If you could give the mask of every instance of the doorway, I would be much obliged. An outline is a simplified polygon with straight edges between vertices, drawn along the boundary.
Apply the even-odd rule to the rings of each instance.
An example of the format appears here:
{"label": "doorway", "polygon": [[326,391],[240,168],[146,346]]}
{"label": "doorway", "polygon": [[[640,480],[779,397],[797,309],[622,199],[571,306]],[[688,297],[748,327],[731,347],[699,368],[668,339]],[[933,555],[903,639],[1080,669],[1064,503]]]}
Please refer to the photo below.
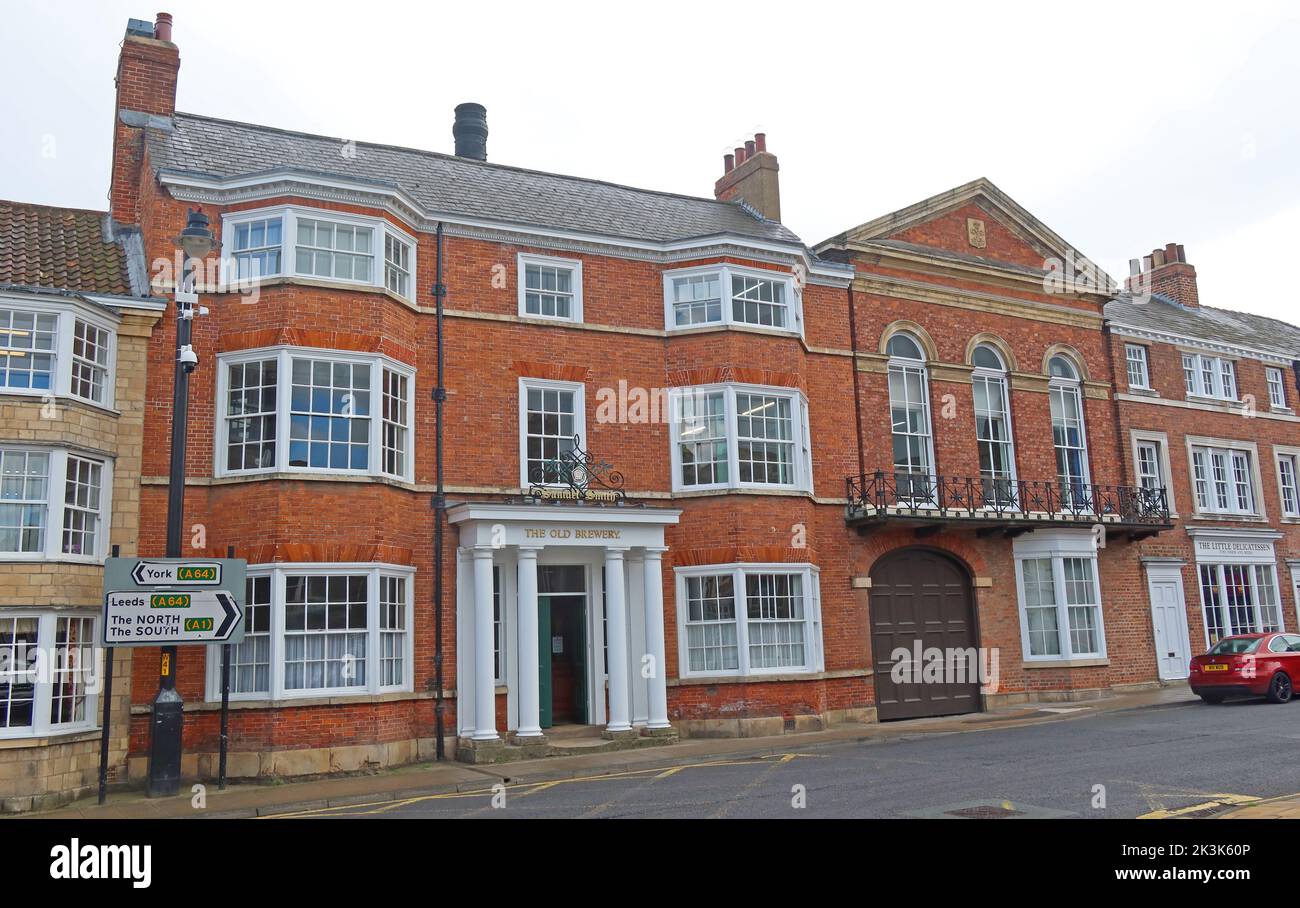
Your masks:
{"label": "doorway", "polygon": [[539,687],[540,727],[547,728],[563,724],[586,724],[590,722],[590,685],[588,681],[586,568],[581,565],[538,565]]}
{"label": "doorway", "polygon": [[1148,571],[1148,583],[1159,680],[1179,680],[1189,677],[1190,647],[1185,604],[1180,567],[1161,570],[1149,566]]}

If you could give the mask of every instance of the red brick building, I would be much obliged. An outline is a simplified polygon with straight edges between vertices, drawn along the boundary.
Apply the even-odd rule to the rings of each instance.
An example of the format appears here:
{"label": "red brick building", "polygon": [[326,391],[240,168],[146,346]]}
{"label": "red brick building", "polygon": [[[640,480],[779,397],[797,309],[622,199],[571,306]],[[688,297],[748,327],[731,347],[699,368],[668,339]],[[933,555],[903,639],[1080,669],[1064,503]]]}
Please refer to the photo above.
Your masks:
{"label": "red brick building", "polygon": [[[1172,530],[1163,487],[1131,474],[1105,282],[1052,285],[1053,263],[1087,266],[1060,237],[983,179],[808,247],[780,222],[778,165],[762,134],[727,158],[712,199],[668,194],[488,163],[483,108],[457,107],[454,155],[345,141],[175,111],[178,51],[167,23],[127,31],[119,66],[112,194],[113,219],[139,225],[160,295],[188,207],[203,206],[222,240],[201,293],[212,314],[195,322],[185,509],[192,550],[249,560],[245,639],[232,653],[232,775],[308,774],[394,764],[430,755],[440,699],[449,743],[474,759],[504,756],[564,725],[591,725],[613,738],[778,733],[837,722],[965,712],[1030,698],[1071,699],[1160,682],[1142,557],[1163,551]],[[217,744],[218,652],[182,651],[177,685],[186,700],[185,773],[208,774]],[[435,579],[437,298],[442,276],[446,385],[442,468],[447,496],[440,640]],[[145,437],[169,436],[174,313],[151,336]],[[164,551],[168,450],[144,450],[139,551]],[[133,661],[131,772],[143,773],[157,656],[141,649]],[[940,653],[936,677],[908,675],[916,649]]]}
{"label": "red brick building", "polygon": [[1187,654],[1199,652],[1227,634],[1275,630],[1300,631],[1300,473],[1300,418],[1297,414],[1300,329],[1275,319],[1200,305],[1195,272],[1182,246],[1171,244],[1144,257],[1127,293],[1106,306],[1110,354],[1116,365],[1119,430],[1125,463],[1138,484],[1166,487],[1179,529],[1139,545],[1158,648],[1159,675],[1164,679],[1187,678]]}

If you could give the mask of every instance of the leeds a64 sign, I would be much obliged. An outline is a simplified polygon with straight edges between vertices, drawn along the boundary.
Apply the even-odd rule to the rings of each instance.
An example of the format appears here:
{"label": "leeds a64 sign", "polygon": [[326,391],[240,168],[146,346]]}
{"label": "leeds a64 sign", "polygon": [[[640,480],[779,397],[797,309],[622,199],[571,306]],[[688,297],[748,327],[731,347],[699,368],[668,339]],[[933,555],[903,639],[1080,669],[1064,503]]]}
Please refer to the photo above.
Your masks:
{"label": "leeds a64 sign", "polygon": [[239,559],[138,559],[120,558],[107,560],[105,574],[105,608],[103,624],[103,641],[106,646],[157,646],[241,642],[244,632],[243,608],[246,562]]}

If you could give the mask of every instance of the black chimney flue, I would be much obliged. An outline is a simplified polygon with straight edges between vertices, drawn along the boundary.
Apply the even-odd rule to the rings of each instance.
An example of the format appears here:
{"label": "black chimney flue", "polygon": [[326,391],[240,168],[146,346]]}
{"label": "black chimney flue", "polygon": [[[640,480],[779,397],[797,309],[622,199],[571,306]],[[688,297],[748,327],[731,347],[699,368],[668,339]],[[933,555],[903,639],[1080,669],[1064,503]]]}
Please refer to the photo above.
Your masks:
{"label": "black chimney flue", "polygon": [[456,105],[453,132],[455,143],[455,155],[481,161],[487,161],[486,144],[488,133],[485,107],[477,103],[468,102]]}

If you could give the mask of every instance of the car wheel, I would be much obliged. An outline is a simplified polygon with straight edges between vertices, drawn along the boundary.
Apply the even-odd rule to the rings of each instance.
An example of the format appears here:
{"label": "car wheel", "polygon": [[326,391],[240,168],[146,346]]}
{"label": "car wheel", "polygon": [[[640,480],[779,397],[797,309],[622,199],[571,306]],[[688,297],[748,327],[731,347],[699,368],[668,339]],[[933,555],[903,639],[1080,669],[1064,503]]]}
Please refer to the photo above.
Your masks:
{"label": "car wheel", "polygon": [[1213,705],[1221,704],[1225,698],[1221,695],[1211,694],[1201,694],[1200,697],[1205,703]]}
{"label": "car wheel", "polygon": [[1285,703],[1291,700],[1293,695],[1293,686],[1290,678],[1284,671],[1278,671],[1272,678],[1269,685],[1267,697],[1270,703]]}

